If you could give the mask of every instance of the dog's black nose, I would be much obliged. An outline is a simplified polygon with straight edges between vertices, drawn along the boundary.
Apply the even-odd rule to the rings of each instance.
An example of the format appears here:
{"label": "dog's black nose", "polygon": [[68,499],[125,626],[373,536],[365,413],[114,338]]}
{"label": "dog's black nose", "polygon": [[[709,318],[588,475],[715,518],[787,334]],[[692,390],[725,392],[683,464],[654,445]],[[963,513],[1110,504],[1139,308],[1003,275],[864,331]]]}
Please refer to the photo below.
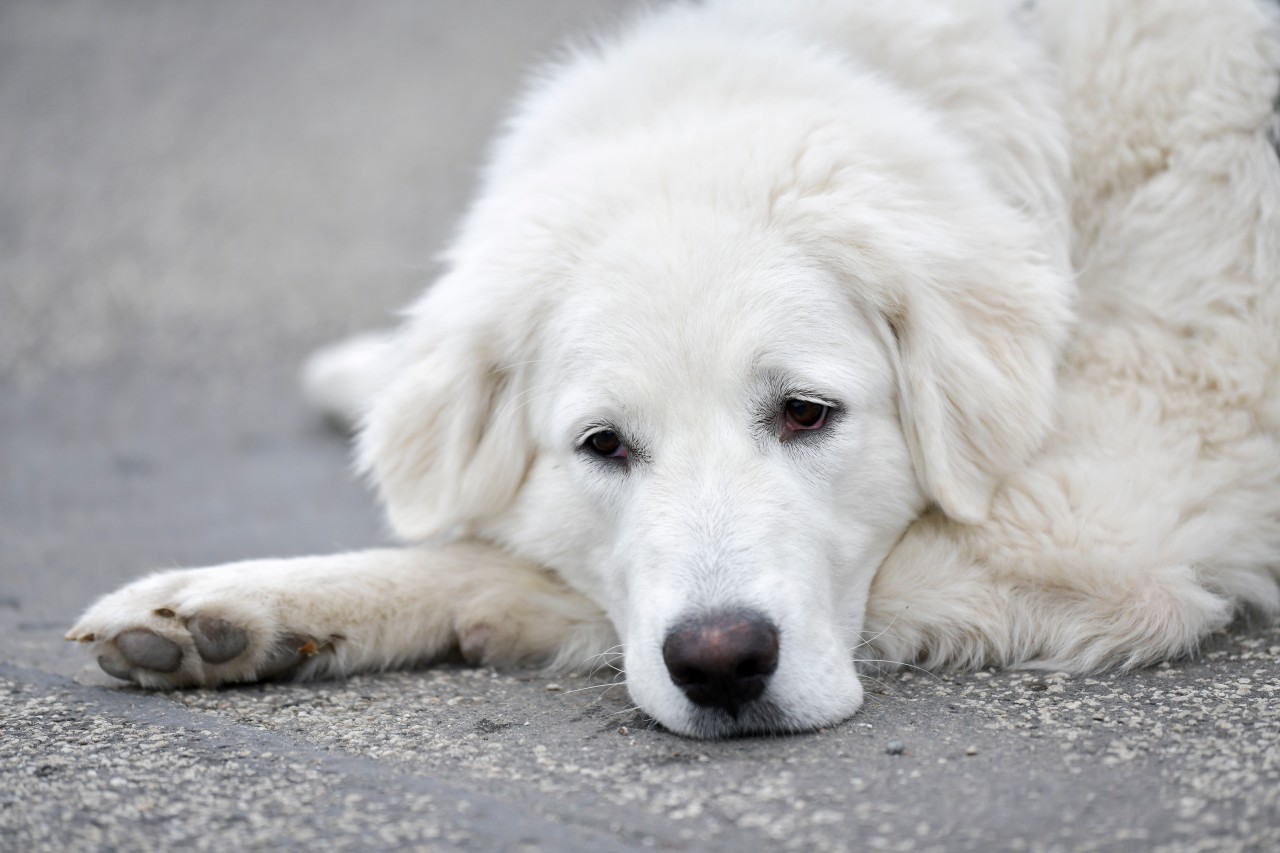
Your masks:
{"label": "dog's black nose", "polygon": [[663,657],[672,681],[697,705],[721,708],[736,719],[742,706],[755,700],[762,694],[769,678],[778,666],[779,638],[776,625],[756,612],[738,611],[696,618],[677,625],[668,635],[663,646]]}

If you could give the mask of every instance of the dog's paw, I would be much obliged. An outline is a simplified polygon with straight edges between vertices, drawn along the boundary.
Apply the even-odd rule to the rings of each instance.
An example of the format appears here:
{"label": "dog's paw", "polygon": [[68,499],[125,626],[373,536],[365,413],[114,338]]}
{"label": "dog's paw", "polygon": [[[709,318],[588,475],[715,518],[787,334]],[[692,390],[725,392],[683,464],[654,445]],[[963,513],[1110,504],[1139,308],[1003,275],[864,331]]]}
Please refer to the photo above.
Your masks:
{"label": "dog's paw", "polygon": [[343,637],[330,632],[318,632],[289,624],[276,596],[251,594],[201,570],[161,574],[133,583],[95,603],[66,635],[65,639],[86,645],[102,670],[112,676],[150,688],[175,688],[315,675],[331,666]]}

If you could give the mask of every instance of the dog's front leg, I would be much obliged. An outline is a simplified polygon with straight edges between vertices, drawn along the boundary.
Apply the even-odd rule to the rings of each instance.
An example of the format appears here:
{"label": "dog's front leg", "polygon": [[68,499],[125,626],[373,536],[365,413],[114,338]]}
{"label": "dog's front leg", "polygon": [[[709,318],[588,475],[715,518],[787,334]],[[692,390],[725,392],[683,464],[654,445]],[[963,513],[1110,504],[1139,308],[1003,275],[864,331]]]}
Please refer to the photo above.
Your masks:
{"label": "dog's front leg", "polygon": [[330,556],[250,561],[208,568],[169,571],[145,577],[95,602],[66,636],[88,646],[106,673],[150,687],[208,686],[283,677],[304,679],[392,668],[439,659],[456,650],[470,663],[578,665],[614,644],[612,629],[599,609],[549,573],[483,543],[458,543],[427,547],[365,551]]}

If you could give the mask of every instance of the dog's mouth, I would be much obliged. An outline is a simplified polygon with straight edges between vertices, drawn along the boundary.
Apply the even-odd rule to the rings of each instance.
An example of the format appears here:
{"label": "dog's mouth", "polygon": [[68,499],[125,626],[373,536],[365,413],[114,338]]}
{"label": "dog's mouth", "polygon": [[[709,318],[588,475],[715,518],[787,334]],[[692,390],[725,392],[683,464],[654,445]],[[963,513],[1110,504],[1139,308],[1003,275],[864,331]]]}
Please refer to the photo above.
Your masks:
{"label": "dog's mouth", "polygon": [[767,694],[739,708],[735,714],[730,714],[725,708],[695,707],[679,733],[698,739],[724,739],[795,734],[814,728],[801,724],[775,702],[772,697]]}

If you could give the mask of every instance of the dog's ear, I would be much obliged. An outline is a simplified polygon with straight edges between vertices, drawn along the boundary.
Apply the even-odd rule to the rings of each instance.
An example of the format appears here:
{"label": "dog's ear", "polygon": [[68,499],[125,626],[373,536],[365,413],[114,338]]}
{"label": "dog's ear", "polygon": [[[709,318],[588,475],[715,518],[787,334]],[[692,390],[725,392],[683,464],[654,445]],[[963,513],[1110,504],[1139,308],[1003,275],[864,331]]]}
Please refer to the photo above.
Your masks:
{"label": "dog's ear", "polygon": [[373,406],[363,423],[358,442],[358,464],[376,485],[394,531],[407,540],[422,540],[473,524],[504,509],[516,495],[531,462],[532,447],[521,406],[514,404],[519,371],[505,370],[492,341],[480,328],[448,334],[424,353],[419,354]]}
{"label": "dog's ear", "polygon": [[951,518],[972,524],[986,519],[991,498],[999,480],[1022,464],[1040,446],[1051,424],[1056,393],[1055,370],[1071,321],[1072,283],[1044,258],[1003,256],[995,251],[988,257],[959,264],[937,263],[932,270],[912,269],[899,282],[872,294],[874,309],[884,318],[896,356],[902,426],[925,493]]}

